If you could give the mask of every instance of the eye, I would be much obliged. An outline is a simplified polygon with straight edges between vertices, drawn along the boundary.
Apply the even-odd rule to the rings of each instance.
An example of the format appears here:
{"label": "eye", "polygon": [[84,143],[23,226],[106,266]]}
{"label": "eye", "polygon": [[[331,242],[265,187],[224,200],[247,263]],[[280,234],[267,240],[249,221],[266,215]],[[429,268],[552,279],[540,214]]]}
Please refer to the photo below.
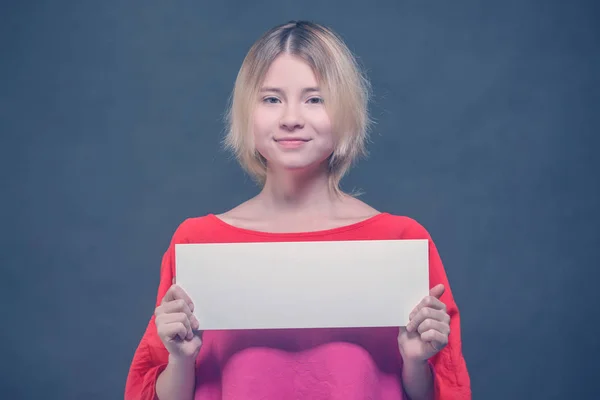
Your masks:
{"label": "eye", "polygon": [[267,97],[266,96],[263,100],[263,102],[271,104],[275,104],[279,102],[280,102],[278,98],[271,96]]}
{"label": "eye", "polygon": [[306,101],[310,104],[321,104],[325,101],[322,98],[318,97],[313,97],[307,100],[309,101]]}

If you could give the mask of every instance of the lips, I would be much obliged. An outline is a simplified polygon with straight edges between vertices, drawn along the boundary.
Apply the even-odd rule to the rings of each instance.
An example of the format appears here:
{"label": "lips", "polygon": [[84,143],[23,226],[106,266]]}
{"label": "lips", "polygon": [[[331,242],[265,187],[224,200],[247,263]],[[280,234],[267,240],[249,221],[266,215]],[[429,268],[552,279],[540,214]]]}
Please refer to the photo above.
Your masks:
{"label": "lips", "polygon": [[275,139],[276,142],[306,142],[310,141],[310,139],[295,137],[287,137],[285,138]]}
{"label": "lips", "polygon": [[310,139],[303,138],[299,137],[283,137],[285,138],[275,139],[275,142],[279,148],[289,150],[298,149],[303,147],[306,143],[310,141]]}

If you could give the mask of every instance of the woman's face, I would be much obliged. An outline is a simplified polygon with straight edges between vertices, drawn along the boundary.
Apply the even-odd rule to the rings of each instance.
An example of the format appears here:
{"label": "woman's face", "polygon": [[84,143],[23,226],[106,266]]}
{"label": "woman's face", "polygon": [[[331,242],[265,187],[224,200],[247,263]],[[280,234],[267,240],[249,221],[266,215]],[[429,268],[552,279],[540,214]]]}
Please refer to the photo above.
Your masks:
{"label": "woman's face", "polygon": [[299,58],[283,53],[273,61],[266,75],[258,97],[253,117],[253,127],[256,150],[267,160],[269,168],[286,169],[303,169],[324,163],[334,150],[334,139],[330,119],[326,111],[316,77],[311,67]]}

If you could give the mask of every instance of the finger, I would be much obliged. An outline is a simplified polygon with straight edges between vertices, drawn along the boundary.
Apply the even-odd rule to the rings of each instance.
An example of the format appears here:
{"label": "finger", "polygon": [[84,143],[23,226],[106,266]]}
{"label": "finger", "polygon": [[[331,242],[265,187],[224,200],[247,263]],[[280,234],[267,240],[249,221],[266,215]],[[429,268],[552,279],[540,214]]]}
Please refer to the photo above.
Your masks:
{"label": "finger", "polygon": [[194,305],[191,299],[183,289],[174,283],[168,290],[163,298],[162,303],[168,302],[179,299],[183,299],[187,303],[189,307],[193,312],[194,308]]}
{"label": "finger", "polygon": [[439,321],[445,323],[449,324],[450,318],[446,312],[442,310],[426,307],[419,310],[410,321],[407,325],[408,332],[413,332],[421,323],[427,319],[431,319]]}
{"label": "finger", "polygon": [[165,313],[157,315],[158,323],[162,323],[183,322],[188,330],[188,339],[191,339],[194,333],[194,331],[198,331],[199,327],[199,322],[195,316],[191,313],[174,312],[172,313]]}
{"label": "finger", "polygon": [[425,342],[431,343],[434,348],[439,351],[443,349],[448,343],[448,336],[438,331],[434,330],[429,330],[421,334],[421,339]]}
{"label": "finger", "polygon": [[188,335],[188,330],[185,324],[181,322],[173,322],[175,323],[162,324],[157,327],[158,336],[167,340],[172,341],[178,338],[184,340]]}
{"label": "finger", "polygon": [[185,300],[188,304],[192,303],[191,299],[187,294],[181,287],[176,284],[173,284],[168,290],[163,298],[163,301],[166,302],[172,301],[177,299],[181,299]]}
{"label": "finger", "polygon": [[189,318],[193,315],[192,311],[187,303],[182,299],[178,299],[172,301],[161,304],[156,310],[155,313],[157,315],[162,314],[166,314],[184,312]]}
{"label": "finger", "polygon": [[426,296],[413,310],[409,316],[409,319],[412,320],[417,313],[422,309],[427,307],[429,308],[441,310],[446,311],[446,305],[437,298],[433,296]]}
{"label": "finger", "polygon": [[438,299],[442,296],[445,291],[445,286],[442,284],[438,284],[430,290],[430,296],[431,296]]}
{"label": "finger", "polygon": [[197,332],[199,328],[199,322],[197,318],[192,314],[189,318],[190,324],[192,331],[196,331]]}
{"label": "finger", "polygon": [[172,330],[172,333],[169,337],[173,340],[177,338],[184,340],[189,336],[189,331],[185,324],[179,323],[175,323],[173,324],[167,325],[167,328]]}
{"label": "finger", "polygon": [[417,330],[419,334],[423,334],[425,332],[429,330],[435,330],[445,335],[448,335],[450,331],[450,327],[447,323],[439,321],[432,319],[425,319],[419,326],[418,324]]}
{"label": "finger", "polygon": [[182,313],[173,313],[169,314],[162,314],[158,317],[156,322],[157,330],[162,331],[167,327],[171,325],[177,325],[182,324],[185,328],[185,333],[182,338],[192,338],[189,336],[193,335],[192,326],[190,320],[186,314]]}
{"label": "finger", "polygon": [[166,325],[174,323],[183,323],[187,328],[191,328],[191,323],[190,319],[186,314],[182,313],[171,313],[169,314],[162,314],[157,317],[157,325]]}

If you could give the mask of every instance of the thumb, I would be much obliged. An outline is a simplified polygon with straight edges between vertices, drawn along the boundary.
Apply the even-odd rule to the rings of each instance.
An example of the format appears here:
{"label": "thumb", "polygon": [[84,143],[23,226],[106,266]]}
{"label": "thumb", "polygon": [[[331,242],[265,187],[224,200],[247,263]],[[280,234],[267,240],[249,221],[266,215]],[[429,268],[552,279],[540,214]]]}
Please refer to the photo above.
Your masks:
{"label": "thumb", "polygon": [[400,326],[398,332],[398,334],[397,339],[399,340],[407,335],[408,332],[407,331],[406,326]]}
{"label": "thumb", "polygon": [[445,286],[442,284],[438,284],[430,290],[430,296],[434,297],[438,299],[442,296],[445,291]]}

